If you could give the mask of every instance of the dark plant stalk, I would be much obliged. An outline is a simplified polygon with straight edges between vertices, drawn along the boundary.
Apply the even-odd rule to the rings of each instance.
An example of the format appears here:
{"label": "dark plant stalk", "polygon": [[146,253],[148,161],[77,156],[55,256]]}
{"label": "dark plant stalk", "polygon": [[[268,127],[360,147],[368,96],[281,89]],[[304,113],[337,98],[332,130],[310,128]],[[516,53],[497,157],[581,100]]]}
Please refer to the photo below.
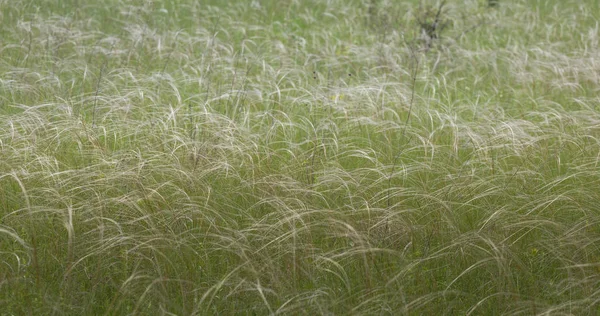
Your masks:
{"label": "dark plant stalk", "polygon": [[175,46],[168,54],[164,65],[161,71],[161,74],[165,73],[167,67],[173,52],[177,47],[177,39],[181,31],[180,29],[179,31],[177,31],[174,41],[175,42]]}
{"label": "dark plant stalk", "polygon": [[414,66],[411,81],[412,79],[411,86],[411,98],[410,100],[408,113],[405,122],[403,131],[401,135],[401,139],[402,141],[405,136],[405,135],[410,118],[411,118],[412,110],[414,103],[415,89],[417,76],[420,62],[413,49],[411,49],[411,55],[415,62]]}
{"label": "dark plant stalk", "polygon": [[12,177],[17,183],[23,194],[28,212],[29,218],[29,232],[31,235],[31,244],[32,256],[31,260],[32,266],[35,271],[36,282],[36,286],[40,287],[40,270],[38,257],[36,236],[33,218],[32,208],[30,199],[24,184],[14,171],[11,173],[0,176],[0,180],[1,179],[6,176]]}
{"label": "dark plant stalk", "polygon": [[[95,126],[95,122],[96,110],[99,92],[100,90],[100,86],[104,72],[105,68],[107,67],[108,61],[108,57],[106,54],[102,65],[100,69],[98,79],[96,84],[96,88],[94,98],[94,102],[92,110],[92,126]],[[113,51],[112,50],[116,44],[116,41],[111,47],[110,51]]]}
{"label": "dark plant stalk", "polygon": [[248,63],[247,59],[246,62],[246,68],[242,85],[242,89],[237,91],[236,98],[236,102],[232,112],[232,119],[236,119],[235,118],[240,109],[240,104],[243,104],[247,96],[247,92],[249,81],[248,77],[250,72],[252,68],[252,65]]}
{"label": "dark plant stalk", "polygon": [[[159,74],[161,75],[165,74],[165,72],[169,63],[171,57],[173,52],[177,47],[177,39],[181,31],[182,30],[177,31],[174,41],[176,43],[174,44],[175,46],[167,55],[164,65]],[[159,75],[159,77],[156,84],[156,95],[159,96],[160,94],[160,82],[161,78]]]}
{"label": "dark plant stalk", "polygon": [[[404,127],[400,139],[401,147],[406,134],[406,132],[411,116],[414,103],[414,99],[416,86],[416,81],[419,68],[419,59],[416,54],[414,49],[411,45],[411,56],[414,60],[414,65],[412,75],[411,91],[411,95],[407,117],[404,123]],[[397,155],[394,157],[392,169],[388,177],[387,202],[387,209],[391,208],[391,199],[390,195],[391,185],[391,180],[396,169],[398,159],[399,159],[403,151],[403,148],[401,148]],[[387,220],[386,225],[387,227]]]}
{"label": "dark plant stalk", "polygon": [[25,66],[23,67],[27,68],[29,64],[30,55],[32,46],[32,31],[33,30],[29,29],[28,34],[28,48],[27,53],[25,57]]}

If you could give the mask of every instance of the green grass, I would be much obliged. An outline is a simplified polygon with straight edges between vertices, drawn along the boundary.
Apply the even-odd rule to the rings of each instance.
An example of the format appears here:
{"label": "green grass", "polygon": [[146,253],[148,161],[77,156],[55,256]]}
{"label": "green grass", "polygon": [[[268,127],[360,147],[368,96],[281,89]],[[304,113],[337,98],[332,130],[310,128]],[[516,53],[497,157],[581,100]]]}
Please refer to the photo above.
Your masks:
{"label": "green grass", "polygon": [[447,315],[595,315],[600,313],[600,68],[597,1],[499,1],[498,7],[488,8],[485,1],[448,1],[442,14],[447,23],[437,39],[427,41],[415,20],[436,2],[354,1],[127,1],[45,1],[0,1],[0,304],[3,315],[231,315],[236,314]]}

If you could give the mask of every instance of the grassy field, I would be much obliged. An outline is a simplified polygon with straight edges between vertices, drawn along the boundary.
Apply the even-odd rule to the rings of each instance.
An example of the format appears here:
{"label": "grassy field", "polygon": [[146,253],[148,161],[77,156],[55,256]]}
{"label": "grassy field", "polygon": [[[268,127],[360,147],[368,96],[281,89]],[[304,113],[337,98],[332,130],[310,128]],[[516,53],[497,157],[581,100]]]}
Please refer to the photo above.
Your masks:
{"label": "grassy field", "polygon": [[600,315],[600,9],[598,1],[501,0],[494,7],[482,0],[435,2],[371,0],[116,1],[0,0],[0,315],[294,315]]}

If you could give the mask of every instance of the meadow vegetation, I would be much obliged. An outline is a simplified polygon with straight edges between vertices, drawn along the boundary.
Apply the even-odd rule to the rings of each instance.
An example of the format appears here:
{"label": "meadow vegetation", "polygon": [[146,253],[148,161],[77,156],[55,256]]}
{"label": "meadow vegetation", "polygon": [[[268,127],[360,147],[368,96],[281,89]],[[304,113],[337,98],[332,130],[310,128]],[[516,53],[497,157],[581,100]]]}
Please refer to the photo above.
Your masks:
{"label": "meadow vegetation", "polygon": [[0,0],[0,315],[263,315],[267,314],[412,315],[596,315],[600,313],[600,5],[594,0],[539,1],[535,0],[494,1],[286,0],[58,1]]}

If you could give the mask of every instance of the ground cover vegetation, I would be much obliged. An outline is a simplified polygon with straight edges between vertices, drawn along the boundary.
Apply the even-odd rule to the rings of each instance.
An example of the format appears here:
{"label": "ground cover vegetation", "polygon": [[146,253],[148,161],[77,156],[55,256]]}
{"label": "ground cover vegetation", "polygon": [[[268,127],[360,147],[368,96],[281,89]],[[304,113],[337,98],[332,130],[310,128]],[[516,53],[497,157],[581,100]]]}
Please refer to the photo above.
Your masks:
{"label": "ground cover vegetation", "polygon": [[0,313],[8,315],[194,315],[273,314],[514,315],[597,315],[600,311],[600,96],[599,5],[597,1],[480,0],[452,1],[327,0],[155,1],[0,0]]}

